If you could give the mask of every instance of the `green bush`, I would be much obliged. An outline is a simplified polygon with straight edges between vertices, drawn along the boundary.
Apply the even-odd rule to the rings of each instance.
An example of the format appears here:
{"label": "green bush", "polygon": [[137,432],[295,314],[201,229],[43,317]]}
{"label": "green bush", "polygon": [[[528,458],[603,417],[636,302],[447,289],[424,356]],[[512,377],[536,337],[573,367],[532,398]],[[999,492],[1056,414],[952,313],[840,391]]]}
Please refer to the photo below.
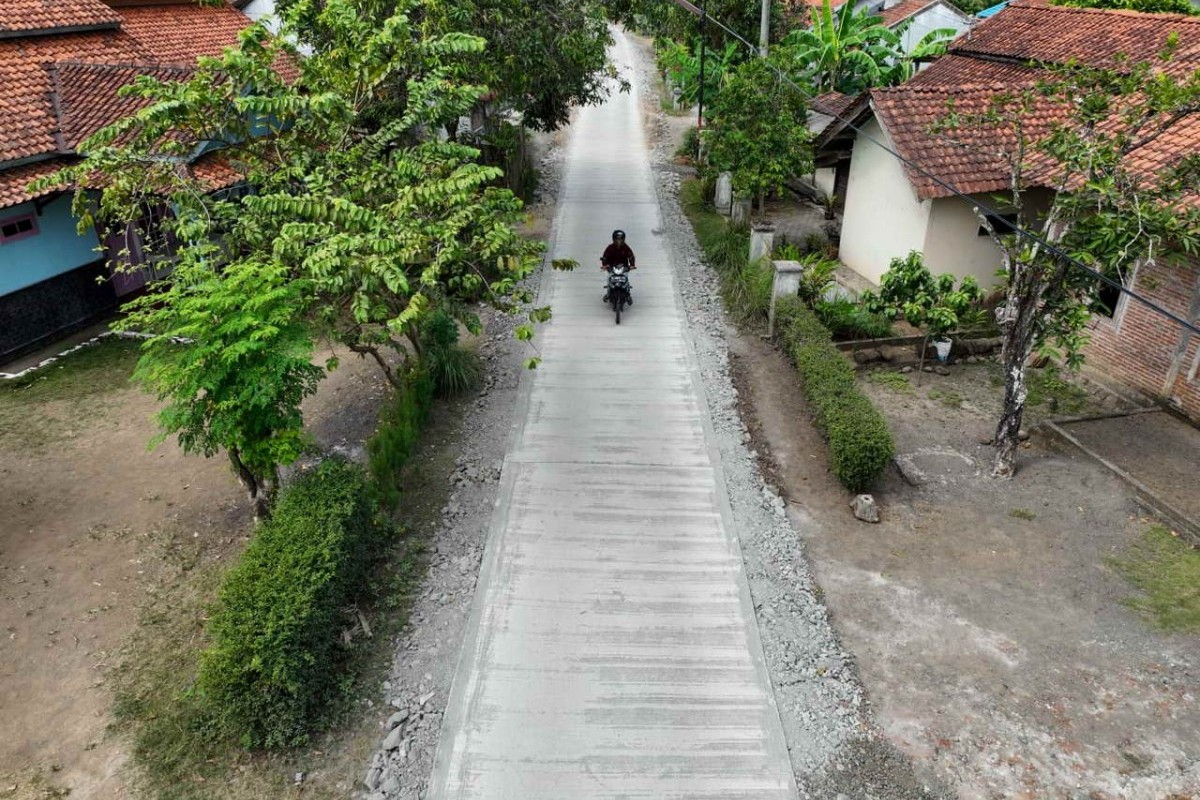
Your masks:
{"label": "green bush", "polygon": [[777,301],[776,312],[777,328],[786,352],[792,359],[803,380],[805,394],[813,408],[817,424],[828,443],[833,473],[848,490],[856,492],[865,490],[877,479],[894,455],[894,444],[886,421],[856,384],[854,369],[832,343],[829,331],[821,324],[815,313],[795,297]]}
{"label": "green bush", "polygon": [[438,310],[429,315],[423,322],[421,335],[425,365],[433,382],[434,392],[442,398],[458,396],[472,389],[478,382],[482,372],[477,355],[472,351],[459,345],[459,331],[457,322],[446,311]]}
{"label": "green bush", "polygon": [[238,564],[225,576],[208,630],[212,643],[202,655],[197,688],[220,729],[250,748],[284,748],[304,743],[336,689],[339,674],[341,609],[353,599],[389,530],[381,524],[363,470],[347,462],[330,459],[283,490],[270,519],[258,530]]}
{"label": "green bush", "polygon": [[390,506],[398,500],[401,471],[414,451],[431,406],[435,388],[434,381],[429,372],[417,368],[405,376],[403,389],[396,390],[381,412],[377,430],[366,442],[369,470],[379,497]]}
{"label": "green bush", "polygon": [[857,303],[843,298],[817,302],[814,309],[820,322],[830,331],[835,340],[847,340],[885,338],[892,335],[892,323],[886,315],[869,313]]}

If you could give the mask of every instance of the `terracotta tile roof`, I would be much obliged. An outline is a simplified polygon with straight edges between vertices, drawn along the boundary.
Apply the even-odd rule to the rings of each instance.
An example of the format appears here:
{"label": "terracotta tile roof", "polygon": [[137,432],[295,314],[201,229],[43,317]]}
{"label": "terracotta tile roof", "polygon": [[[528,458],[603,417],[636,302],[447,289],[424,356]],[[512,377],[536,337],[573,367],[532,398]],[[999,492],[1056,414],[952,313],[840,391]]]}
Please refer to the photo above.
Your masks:
{"label": "terracotta tile roof", "polygon": [[0,138],[0,163],[45,153],[56,152],[58,148],[54,134],[57,122],[51,99],[50,65],[66,57],[90,60],[131,60],[141,54],[132,47],[129,39],[116,31],[99,32],[0,40]]}
{"label": "terracotta tile roof", "polygon": [[848,95],[836,91],[832,91],[813,98],[809,107],[815,112],[834,117],[841,116],[859,97],[855,95]]}
{"label": "terracotta tile roof", "polygon": [[122,31],[135,41],[140,48],[153,55],[151,60],[161,63],[178,64],[192,64],[201,56],[218,56],[227,48],[235,44],[239,33],[250,24],[250,20],[240,11],[228,5],[217,6],[172,5],[120,8]]}
{"label": "terracotta tile roof", "polygon": [[53,159],[34,163],[6,170],[0,171],[0,209],[32,200],[38,197],[53,193],[53,189],[35,193],[28,190],[28,185],[31,181],[52,174],[68,164],[63,159]]}
{"label": "terracotta tile roof", "polygon": [[1010,84],[1014,86],[1035,84],[1044,73],[1023,63],[1000,62],[983,60],[966,56],[951,54],[942,57],[926,68],[917,73],[906,85],[941,86],[950,86],[989,83]]}
{"label": "terracotta tile roof", "polygon": [[61,29],[75,29],[102,26],[114,27],[121,21],[117,13],[99,0],[1,0],[0,5],[0,36],[19,32],[28,33]]}
{"label": "terracotta tile roof", "polygon": [[883,18],[885,25],[890,28],[895,26],[929,7],[937,4],[940,0],[903,0],[899,3],[883,10],[879,15]]}
{"label": "terracotta tile roof", "polygon": [[[144,64],[150,70],[165,64],[192,64],[200,55],[219,55],[223,49],[235,43],[238,32],[249,24],[248,18],[232,7],[201,7],[187,4],[120,8],[121,29],[66,34],[0,39],[0,163],[63,150],[64,142],[59,135],[51,66],[60,61],[118,64]],[[94,124],[84,120],[78,124],[81,130]],[[61,79],[58,83],[60,95],[66,85]]]}
{"label": "terracotta tile roof", "polygon": [[[1045,6],[1023,2],[979,25],[965,45],[963,39],[944,57],[900,87],[871,91],[874,111],[901,155],[922,168],[905,165],[907,175],[921,200],[952,195],[938,179],[965,193],[993,192],[1008,187],[1009,177],[1003,153],[1011,146],[1011,135],[1000,126],[990,130],[962,129],[952,136],[933,132],[930,127],[949,112],[949,100],[959,113],[984,112],[996,95],[1036,84],[1047,72],[1028,63],[1030,58],[1064,61],[1074,56],[1096,66],[1112,64],[1112,54],[1122,48],[1136,60],[1153,58],[1159,51],[1168,31],[1180,29],[1182,45],[1170,70],[1189,71],[1200,68],[1200,19],[1166,15],[1151,15]],[[1130,156],[1129,168],[1147,176],[1177,162],[1184,155],[1200,151],[1200,114],[1194,114]],[[1041,98],[1026,120],[1026,132],[1037,138],[1068,112],[1049,98]],[[1053,184],[1047,165],[1031,167],[1030,180]],[[1072,33],[1080,28],[1089,32],[1085,45]]]}
{"label": "terracotta tile roof", "polygon": [[1111,66],[1116,54],[1124,54],[1134,61],[1150,60],[1157,56],[1170,32],[1178,32],[1183,46],[1178,55],[1200,54],[1200,18],[1169,14],[1149,14],[1118,10],[1089,9],[1050,5],[1020,0],[1000,13],[978,24],[969,35],[960,37],[949,49],[956,54],[1062,64],[1070,59],[1095,67]]}
{"label": "terracotta tile roof", "polygon": [[218,151],[212,153],[208,153],[201,156],[189,165],[190,174],[197,179],[210,191],[214,191],[232,186],[243,180],[243,175],[230,164],[227,156]]}
{"label": "terracotta tile roof", "polygon": [[147,104],[142,98],[120,96],[118,91],[141,75],[150,75],[163,81],[186,80],[194,70],[180,67],[150,66],[142,64],[91,64],[64,60],[50,68],[57,100],[60,129],[66,149],[75,150],[80,142],[113,121],[132,114]]}
{"label": "terracotta tile roof", "polygon": [[[1012,146],[1012,137],[1001,130],[983,130],[966,126],[952,136],[931,132],[930,127],[950,112],[950,100],[956,112],[966,114],[986,111],[993,97],[1013,87],[998,82],[980,85],[909,84],[891,89],[875,89],[871,94],[876,115],[892,140],[897,151],[911,163],[903,165],[906,173],[920,200],[949,196],[953,193],[939,184],[939,180],[965,193],[992,192],[1006,188],[1010,182],[1003,153]],[[1027,130],[1034,135],[1048,130],[1060,109],[1047,101],[1026,120]]]}

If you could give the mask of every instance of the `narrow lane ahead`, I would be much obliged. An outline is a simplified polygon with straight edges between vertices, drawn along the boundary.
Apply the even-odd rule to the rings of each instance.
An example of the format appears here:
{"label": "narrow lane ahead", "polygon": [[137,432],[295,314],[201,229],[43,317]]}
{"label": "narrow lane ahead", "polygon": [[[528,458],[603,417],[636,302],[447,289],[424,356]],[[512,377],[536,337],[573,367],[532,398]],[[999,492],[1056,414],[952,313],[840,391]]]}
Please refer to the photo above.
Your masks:
{"label": "narrow lane ahead", "polygon": [[[554,258],[577,258],[583,267],[574,273],[547,275],[542,301],[553,305],[554,321],[539,336],[544,362],[524,386],[514,444],[504,466],[501,493],[464,648],[444,721],[429,797],[435,800],[580,800],[592,798],[652,798],[656,800],[783,800],[797,795],[762,651],[686,326],[664,242],[652,234],[660,221],[636,93],[582,111],[574,127],[552,241]],[[596,260],[614,228],[625,229],[640,266],[633,274],[635,304],[616,327],[611,309],[601,303],[602,279]],[[629,65],[632,45],[619,35],[614,60]]]}

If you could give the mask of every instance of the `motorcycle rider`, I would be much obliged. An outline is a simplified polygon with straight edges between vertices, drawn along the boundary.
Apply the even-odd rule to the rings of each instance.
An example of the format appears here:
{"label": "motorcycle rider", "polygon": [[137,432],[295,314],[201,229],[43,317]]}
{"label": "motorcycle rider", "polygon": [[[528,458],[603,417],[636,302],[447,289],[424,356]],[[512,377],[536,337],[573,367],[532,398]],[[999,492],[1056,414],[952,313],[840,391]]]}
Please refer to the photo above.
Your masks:
{"label": "motorcycle rider", "polygon": [[[630,271],[636,269],[636,258],[632,250],[625,242],[626,235],[623,230],[617,229],[612,232],[612,243],[607,246],[601,258],[601,269],[607,271],[612,265],[621,264],[627,264]],[[605,290],[602,302],[609,302],[608,285],[607,279],[604,286]],[[632,305],[631,295],[628,302]]]}

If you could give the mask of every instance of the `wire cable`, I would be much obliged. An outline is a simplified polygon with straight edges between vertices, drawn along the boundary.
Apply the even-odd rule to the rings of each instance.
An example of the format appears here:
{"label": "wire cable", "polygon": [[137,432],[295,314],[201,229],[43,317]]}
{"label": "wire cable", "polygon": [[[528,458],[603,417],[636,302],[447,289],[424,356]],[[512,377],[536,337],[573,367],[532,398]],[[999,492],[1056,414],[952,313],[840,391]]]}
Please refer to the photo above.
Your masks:
{"label": "wire cable", "polygon": [[[1150,299],[1126,287],[1123,282],[1115,280],[1088,266],[1035,233],[1012,224],[1009,229],[1015,234],[1042,247],[1050,254],[1088,274],[1194,334],[1200,335],[1200,325],[1180,316]],[[944,180],[867,133],[851,119],[839,114],[828,115],[842,122],[857,134],[931,180],[957,198],[970,205],[974,213],[981,211],[986,215],[1001,216],[1000,212],[985,203],[972,198]],[[705,13],[704,17],[757,54],[759,48],[731,28],[721,19]],[[785,82],[811,103],[815,98],[812,93],[799,85],[784,71],[768,60],[768,66]]]}

